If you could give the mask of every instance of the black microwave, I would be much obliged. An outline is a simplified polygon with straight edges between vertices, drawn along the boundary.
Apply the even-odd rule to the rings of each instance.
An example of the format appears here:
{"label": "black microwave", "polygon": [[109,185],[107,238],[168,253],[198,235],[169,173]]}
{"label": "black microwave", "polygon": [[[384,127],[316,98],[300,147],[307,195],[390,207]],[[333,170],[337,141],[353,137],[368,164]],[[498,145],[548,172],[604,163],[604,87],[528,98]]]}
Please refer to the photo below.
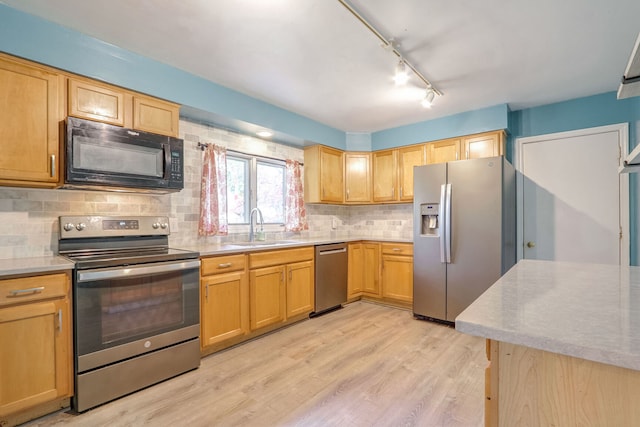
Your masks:
{"label": "black microwave", "polygon": [[65,179],[64,188],[162,193],[180,191],[184,186],[183,140],[176,138],[70,117],[67,121],[65,155]]}

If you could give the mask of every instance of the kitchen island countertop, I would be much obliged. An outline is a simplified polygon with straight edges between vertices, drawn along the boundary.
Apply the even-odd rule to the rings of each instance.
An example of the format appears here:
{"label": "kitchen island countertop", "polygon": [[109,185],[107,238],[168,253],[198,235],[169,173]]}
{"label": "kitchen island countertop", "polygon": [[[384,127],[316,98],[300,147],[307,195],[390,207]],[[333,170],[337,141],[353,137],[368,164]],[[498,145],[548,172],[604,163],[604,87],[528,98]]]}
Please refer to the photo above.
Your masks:
{"label": "kitchen island countertop", "polygon": [[456,329],[463,333],[625,368],[640,370],[640,267],[627,267],[547,261],[522,260],[510,270],[456,318]]}

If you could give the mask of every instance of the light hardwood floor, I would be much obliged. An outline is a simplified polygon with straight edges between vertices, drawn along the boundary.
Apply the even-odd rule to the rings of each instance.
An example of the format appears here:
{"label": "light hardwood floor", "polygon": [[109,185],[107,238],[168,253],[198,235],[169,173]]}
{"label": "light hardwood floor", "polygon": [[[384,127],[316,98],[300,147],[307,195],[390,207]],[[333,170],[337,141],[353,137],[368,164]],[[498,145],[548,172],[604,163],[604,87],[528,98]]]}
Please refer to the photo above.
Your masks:
{"label": "light hardwood floor", "polygon": [[484,340],[459,333],[450,327],[413,319],[411,312],[365,302],[354,302],[337,311],[295,325],[203,359],[200,368],[79,415],[60,412],[29,423],[31,427],[58,425],[81,426],[363,426],[479,426],[483,425],[485,351]]}

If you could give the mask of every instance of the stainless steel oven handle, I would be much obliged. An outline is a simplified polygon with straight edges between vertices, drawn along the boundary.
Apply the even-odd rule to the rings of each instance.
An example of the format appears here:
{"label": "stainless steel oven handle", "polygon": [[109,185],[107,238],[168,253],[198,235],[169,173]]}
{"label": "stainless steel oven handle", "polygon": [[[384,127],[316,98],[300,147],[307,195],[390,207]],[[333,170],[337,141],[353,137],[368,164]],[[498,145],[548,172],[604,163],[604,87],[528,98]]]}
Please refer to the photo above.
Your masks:
{"label": "stainless steel oven handle", "polygon": [[161,264],[119,267],[104,269],[97,269],[82,271],[78,273],[77,280],[78,283],[100,280],[133,277],[142,276],[152,274],[199,268],[200,264],[200,260],[192,260],[190,261],[165,263]]}

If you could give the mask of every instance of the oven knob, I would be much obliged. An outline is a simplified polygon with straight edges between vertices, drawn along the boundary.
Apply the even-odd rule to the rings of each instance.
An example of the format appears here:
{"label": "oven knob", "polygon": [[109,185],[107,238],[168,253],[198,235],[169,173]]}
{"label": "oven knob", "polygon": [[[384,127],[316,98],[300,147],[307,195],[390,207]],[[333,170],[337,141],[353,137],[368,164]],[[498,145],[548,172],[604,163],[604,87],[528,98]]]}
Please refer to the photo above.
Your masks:
{"label": "oven knob", "polygon": [[70,223],[66,223],[68,224],[64,224],[63,229],[66,231],[70,231],[74,229],[74,224]]}
{"label": "oven knob", "polygon": [[76,225],[76,229],[79,231],[81,231],[86,228],[86,225],[84,223],[80,223]]}
{"label": "oven knob", "polygon": [[153,223],[152,226],[154,229],[158,229],[160,226],[160,224],[158,223]]}
{"label": "oven knob", "polygon": [[166,223],[161,223],[160,225],[162,229],[166,229],[168,226],[168,224]]}

